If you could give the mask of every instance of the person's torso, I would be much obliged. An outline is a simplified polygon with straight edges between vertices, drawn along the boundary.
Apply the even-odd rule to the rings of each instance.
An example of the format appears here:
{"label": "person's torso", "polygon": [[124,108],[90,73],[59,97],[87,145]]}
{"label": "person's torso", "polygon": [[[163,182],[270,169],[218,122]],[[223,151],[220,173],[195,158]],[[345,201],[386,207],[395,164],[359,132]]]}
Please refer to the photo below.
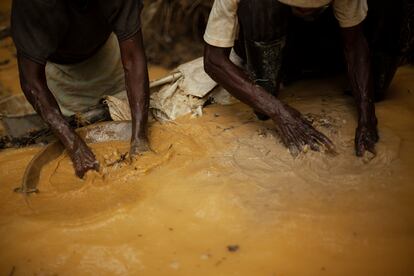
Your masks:
{"label": "person's torso", "polygon": [[94,54],[107,40],[111,32],[111,28],[107,20],[101,11],[97,2],[93,0],[72,0],[70,1],[65,1],[65,10],[61,10],[56,12],[63,12],[62,17],[66,19],[64,25],[62,23],[62,32],[64,32],[56,50],[49,58],[52,62],[64,64],[81,62]]}

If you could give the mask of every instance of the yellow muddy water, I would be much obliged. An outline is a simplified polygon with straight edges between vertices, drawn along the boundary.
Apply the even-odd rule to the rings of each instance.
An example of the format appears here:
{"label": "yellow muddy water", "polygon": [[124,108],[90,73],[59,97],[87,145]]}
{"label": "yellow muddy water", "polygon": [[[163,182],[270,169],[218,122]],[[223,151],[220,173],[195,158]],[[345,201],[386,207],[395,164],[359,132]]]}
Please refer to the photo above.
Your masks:
{"label": "yellow muddy water", "polygon": [[149,128],[152,151],[131,164],[116,161],[128,150],[128,143],[116,142],[91,145],[101,164],[100,173],[89,173],[85,180],[75,179],[68,156],[64,154],[44,168],[41,175],[40,193],[26,197],[12,191],[20,182],[26,165],[38,149],[7,150],[0,153],[0,275],[365,275],[414,275],[414,77],[414,68],[405,67],[400,69],[390,89],[388,99],[377,105],[381,140],[378,145],[378,154],[374,159],[366,162],[353,156],[355,116],[352,98],[342,95],[343,83],[340,79],[303,81],[284,90],[282,98],[315,120],[316,126],[334,140],[339,155],[334,157],[308,151],[294,160],[280,142],[271,122],[259,122],[249,108],[242,104],[227,106],[208,105],[201,118],[185,117],[168,124],[153,123]]}
{"label": "yellow muddy water", "polygon": [[[117,162],[128,149],[128,143],[116,142],[91,145],[101,164],[100,173],[89,173],[84,181],[75,178],[68,156],[64,154],[45,167],[41,174],[40,193],[26,197],[12,192],[20,183],[26,166],[39,148],[0,151],[0,275],[278,275],[414,275],[414,95],[414,68],[405,67],[400,69],[391,87],[387,100],[377,105],[381,140],[378,145],[378,155],[372,160],[365,162],[353,156],[353,137],[355,125],[355,114],[351,99],[342,95],[343,82],[339,79],[304,81],[282,91],[284,99],[315,120],[316,125],[335,142],[339,155],[334,157],[312,152],[293,159],[281,144],[270,122],[259,122],[245,105],[208,106],[202,118],[184,117],[171,124],[154,123],[150,127],[151,153],[146,154],[132,164]],[[11,39],[0,40],[0,96],[3,101],[10,95],[21,95]],[[152,79],[160,77],[166,71],[153,67],[150,71]],[[11,1],[0,1],[0,10],[7,13]],[[8,18],[3,18],[0,23],[4,25]]]}

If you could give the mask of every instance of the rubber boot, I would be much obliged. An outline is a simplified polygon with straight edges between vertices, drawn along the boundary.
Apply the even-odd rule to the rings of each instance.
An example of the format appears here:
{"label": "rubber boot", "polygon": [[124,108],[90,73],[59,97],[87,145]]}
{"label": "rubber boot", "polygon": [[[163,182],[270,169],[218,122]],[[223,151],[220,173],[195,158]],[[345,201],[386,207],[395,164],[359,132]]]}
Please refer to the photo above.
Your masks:
{"label": "rubber boot", "polygon": [[[248,71],[250,72],[251,77],[255,84],[259,85],[272,95],[277,96],[280,84],[281,76],[281,69],[283,53],[286,42],[286,36],[271,42],[263,42],[245,41],[245,47]],[[268,120],[269,116],[256,111],[255,112],[259,120]]]}

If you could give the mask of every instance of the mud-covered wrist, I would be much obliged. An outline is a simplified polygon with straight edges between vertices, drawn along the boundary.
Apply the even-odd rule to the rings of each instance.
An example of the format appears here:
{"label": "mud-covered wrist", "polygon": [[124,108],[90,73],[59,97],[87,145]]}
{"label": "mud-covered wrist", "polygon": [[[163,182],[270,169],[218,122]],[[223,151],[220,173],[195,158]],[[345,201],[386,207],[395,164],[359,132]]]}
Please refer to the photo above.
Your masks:
{"label": "mud-covered wrist", "polygon": [[358,111],[359,115],[358,122],[363,125],[376,123],[377,119],[376,120],[375,110],[375,106],[372,100],[368,99],[364,100],[362,100],[359,104],[359,109]]}

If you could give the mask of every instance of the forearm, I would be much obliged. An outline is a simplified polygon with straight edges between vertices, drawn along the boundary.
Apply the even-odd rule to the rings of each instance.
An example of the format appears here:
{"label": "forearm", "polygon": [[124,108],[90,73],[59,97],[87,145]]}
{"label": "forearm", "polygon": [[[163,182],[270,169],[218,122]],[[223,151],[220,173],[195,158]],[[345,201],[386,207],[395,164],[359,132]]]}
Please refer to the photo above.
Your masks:
{"label": "forearm", "polygon": [[275,97],[270,94],[261,87],[254,84],[246,73],[238,67],[232,63],[228,57],[228,50],[220,49],[207,45],[205,49],[204,58],[204,62],[205,70],[211,78],[221,85],[235,97],[241,101],[255,109],[255,110],[267,115],[272,118],[279,116],[282,103]]}
{"label": "forearm", "polygon": [[37,112],[49,126],[54,133],[63,144],[68,151],[74,165],[76,176],[82,178],[88,170],[99,170],[99,165],[94,155],[83,140],[72,130],[62,114],[56,101],[52,93],[49,89],[47,85],[45,70],[45,65],[36,63],[19,55],[18,56],[18,64],[21,87],[26,97]]}
{"label": "forearm", "polygon": [[149,103],[149,84],[146,63],[137,61],[136,62],[132,62],[132,64],[129,68],[125,70],[125,77],[127,93],[130,107],[131,111],[132,125],[133,126],[132,135],[133,135],[132,139],[146,139],[147,133],[146,135],[148,117]]}
{"label": "forearm", "polygon": [[205,71],[217,82],[221,85],[234,96],[258,111],[270,117],[276,124],[277,129],[283,142],[289,149],[294,156],[303,150],[304,145],[309,145],[312,150],[319,150],[323,146],[330,152],[334,152],[334,146],[330,140],[324,135],[313,128],[311,124],[296,110],[283,103],[274,96],[261,87],[256,85],[251,81],[246,73],[231,62],[228,57],[230,49],[219,48],[207,45],[205,49],[204,60]]}
{"label": "forearm", "polygon": [[356,102],[360,122],[368,122],[374,113],[375,113],[373,99],[373,83],[371,71],[370,56],[368,44],[361,30],[345,30],[343,31],[344,45],[344,49],[348,70],[348,76]]}
{"label": "forearm", "polygon": [[37,89],[30,85],[28,85],[22,89],[26,97],[32,105],[37,113],[38,113],[50,128],[53,132],[64,145],[68,150],[73,150],[75,134],[61,113],[59,108],[51,92],[47,89]]}
{"label": "forearm", "polygon": [[125,74],[125,81],[128,98],[131,111],[132,125],[132,135],[131,140],[133,141],[147,139],[147,127],[149,104],[149,84],[146,58],[143,45],[141,32],[139,32],[134,36],[127,40],[120,42],[121,56]]}
{"label": "forearm", "polygon": [[52,93],[47,86],[44,71],[40,70],[34,70],[33,64],[29,61],[21,57],[18,57],[20,74],[20,81],[22,90],[28,100],[34,108],[35,110],[49,126],[54,133],[67,149],[73,151],[74,149],[75,132],[71,128],[61,113],[58,105]]}

